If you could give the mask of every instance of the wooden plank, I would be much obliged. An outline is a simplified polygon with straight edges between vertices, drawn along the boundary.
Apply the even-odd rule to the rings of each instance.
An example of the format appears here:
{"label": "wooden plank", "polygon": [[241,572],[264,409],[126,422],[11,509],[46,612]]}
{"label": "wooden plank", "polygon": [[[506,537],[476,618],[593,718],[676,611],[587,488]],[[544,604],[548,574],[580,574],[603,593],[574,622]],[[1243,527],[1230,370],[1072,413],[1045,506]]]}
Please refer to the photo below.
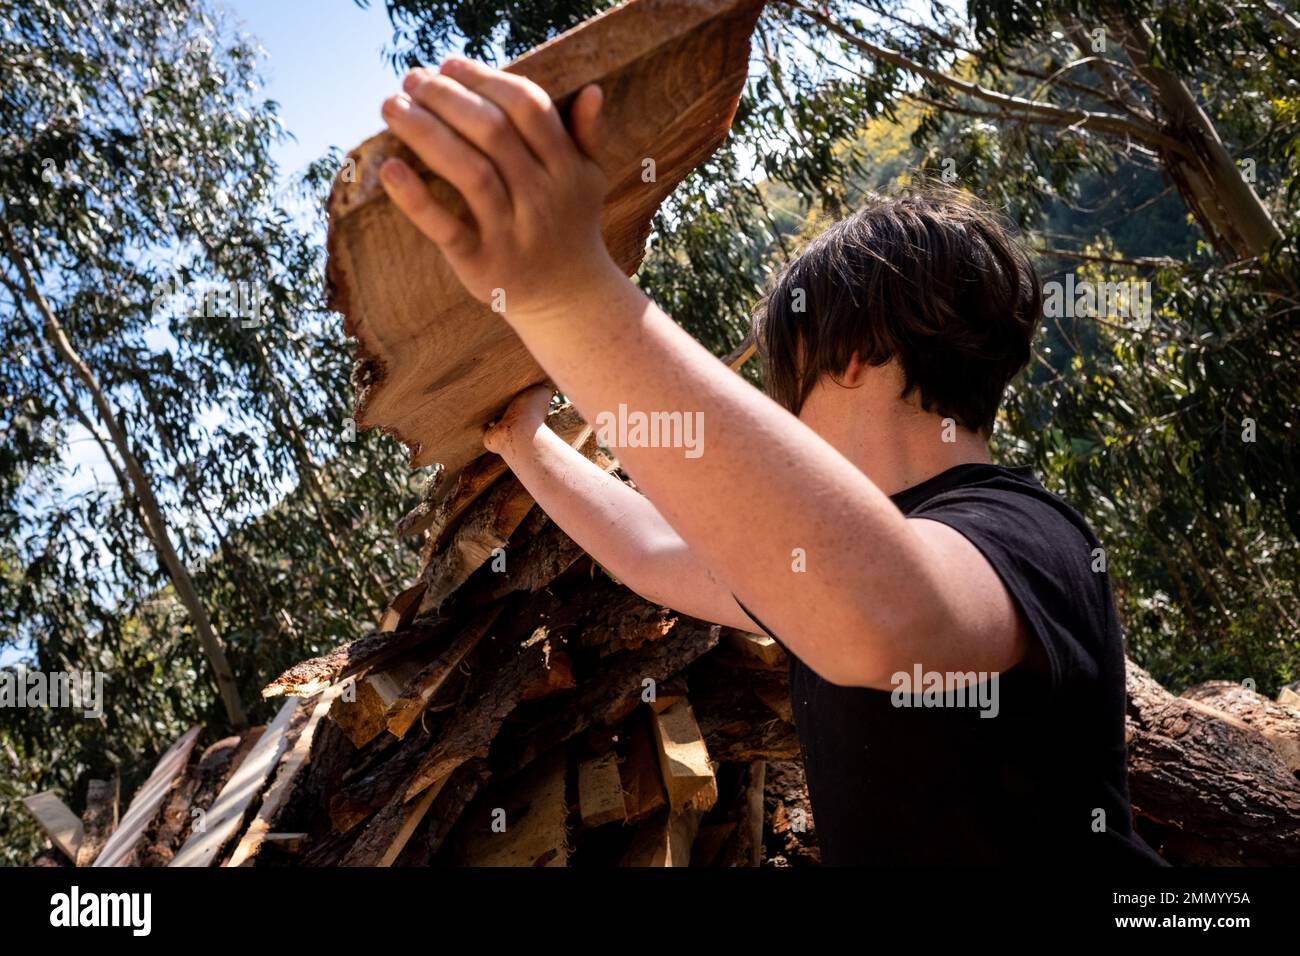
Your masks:
{"label": "wooden plank", "polygon": [[611,752],[603,756],[582,761],[578,767],[578,786],[580,817],[586,826],[595,827],[614,822],[624,822],[626,813],[617,753]]}
{"label": "wooden plank", "polygon": [[364,673],[389,661],[434,638],[440,633],[436,627],[422,626],[391,632],[378,631],[342,645],[324,655],[295,664],[260,691],[264,698],[283,695],[301,697],[312,697],[334,683]]}
{"label": "wooden plank", "polygon": [[396,861],[432,805],[454,773],[453,769],[444,777],[427,788],[414,800],[403,802],[397,794],[369,824],[341,862],[342,866],[369,866],[390,867]]}
{"label": "wooden plank", "polygon": [[420,582],[400,592],[386,607],[376,629],[377,633],[386,633],[409,627],[415,615],[426,586]]}
{"label": "wooden plank", "polygon": [[402,739],[420,717],[449,677],[488,632],[501,610],[501,605],[494,605],[481,612],[470,622],[445,651],[430,663],[411,680],[399,697],[392,702],[386,714],[387,730],[396,737]]}
{"label": "wooden plank", "polygon": [[442,547],[426,553],[427,562],[420,580],[428,586],[420,604],[420,614],[433,612],[479,568],[493,557],[493,552],[506,546],[511,536],[536,503],[523,484],[512,476],[494,486],[493,490],[480,500]]}
{"label": "wooden plank", "polygon": [[305,832],[272,832],[265,834],[262,840],[262,845],[268,845],[275,846],[290,854],[298,854],[309,838],[309,834]]}
{"label": "wooden plank", "polygon": [[668,795],[670,807],[676,812],[689,808],[704,810],[710,809],[717,800],[717,784],[707,747],[688,700],[680,698],[664,710],[653,715],[652,724],[659,753],[660,769]]}
{"label": "wooden plank", "polygon": [[83,823],[66,805],[54,791],[45,791],[22,799],[23,803],[53,843],[56,848],[75,864],[84,834]]}
{"label": "wooden plank", "polygon": [[274,719],[261,736],[256,745],[227,781],[203,819],[201,829],[197,827],[168,865],[174,867],[199,867],[212,865],[224,845],[237,833],[252,803],[261,795],[265,782],[286,747],[286,736],[295,713],[300,705],[298,698],[291,698],[284,703]]}
{"label": "wooden plank", "polygon": [[[439,469],[434,480],[430,481],[420,503],[397,523],[395,532],[399,537],[428,531],[432,548],[439,548],[468,508],[508,470],[504,460],[493,452],[482,455],[468,466],[454,480],[447,480],[445,470]],[[569,444],[579,447],[591,431],[572,405],[566,403],[549,412],[545,423]]]}
{"label": "wooden plank", "polygon": [[777,669],[787,665],[787,654],[776,641],[767,635],[758,635],[730,628],[725,631],[724,639],[728,645],[738,651],[756,666],[766,669]]}
{"label": "wooden plank", "polygon": [[409,682],[420,674],[424,666],[422,661],[405,659],[381,670],[374,671],[357,680],[351,693],[342,693],[334,700],[328,715],[348,736],[355,747],[363,747],[386,730],[387,714],[390,708],[402,695]]}
{"label": "wooden plank", "polygon": [[107,842],[118,823],[120,788],[119,778],[115,776],[110,780],[91,779],[88,783],[86,806],[81,817],[85,835],[77,852],[76,865],[80,867],[90,867]]}
{"label": "wooden plank", "polygon": [[93,863],[94,867],[126,866],[145,830],[152,821],[162,802],[185,767],[201,729],[195,725],[183,735],[162,756],[150,776],[133,797],[125,815]]}
{"label": "wooden plank", "polygon": [[[446,183],[433,180],[396,138],[385,132],[351,150],[331,192],[327,274],[331,307],[345,314],[345,331],[359,343],[358,392],[354,417],[361,428],[380,427],[406,444],[415,468],[442,462],[449,482],[482,451],[481,432],[516,393],[546,377],[505,322],[464,290],[437,249],[389,202],[378,180],[378,169],[389,156],[402,156],[427,178],[435,196],[455,209],[460,200]],[[610,254],[630,276],[642,260],[653,214],[672,189],[725,139],[747,75],[750,39],[762,0],[632,0],[590,20],[510,64],[507,69],[535,80],[563,109],[575,93],[588,83],[599,82],[605,95],[605,144],[598,158],[610,181],[601,220]]]}
{"label": "wooden plank", "polygon": [[766,762],[760,760],[750,764],[743,771],[733,803],[732,811],[736,828],[724,851],[717,860],[718,865],[736,867],[757,867],[761,865],[763,852],[764,808],[764,793],[766,782]]}
{"label": "wooden plank", "polygon": [[288,754],[281,762],[275,778],[256,814],[231,856],[224,865],[233,867],[251,865],[262,843],[270,839],[270,829],[282,807],[286,804],[296,785],[299,773],[308,759],[318,726],[330,708],[334,698],[343,692],[343,685],[336,685],[322,693]]}

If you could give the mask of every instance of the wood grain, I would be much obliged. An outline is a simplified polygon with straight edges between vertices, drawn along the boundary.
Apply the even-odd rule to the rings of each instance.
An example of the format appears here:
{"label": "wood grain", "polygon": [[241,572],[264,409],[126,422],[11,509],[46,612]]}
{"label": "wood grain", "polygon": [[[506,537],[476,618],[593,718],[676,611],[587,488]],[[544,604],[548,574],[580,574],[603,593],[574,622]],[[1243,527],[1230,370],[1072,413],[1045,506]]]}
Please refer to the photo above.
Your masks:
{"label": "wood grain", "polygon": [[[436,248],[388,200],[378,180],[378,167],[390,156],[400,156],[424,175],[436,197],[456,208],[461,202],[450,186],[430,175],[394,136],[384,132],[350,151],[330,196],[327,278],[331,307],[345,315],[344,330],[359,342],[354,420],[360,429],[379,427],[408,445],[413,468],[441,462],[448,482],[482,452],[481,431],[521,389],[544,380],[544,374],[502,318],[468,295]],[[673,188],[717,147],[729,129],[747,73],[750,36],[762,4],[756,0],[631,0],[538,47],[505,68],[538,82],[563,109],[578,89],[599,82],[605,95],[606,146],[599,159],[610,180],[601,222],[610,254],[630,276],[640,266],[654,213]],[[646,181],[647,160],[653,160],[653,179]]]}

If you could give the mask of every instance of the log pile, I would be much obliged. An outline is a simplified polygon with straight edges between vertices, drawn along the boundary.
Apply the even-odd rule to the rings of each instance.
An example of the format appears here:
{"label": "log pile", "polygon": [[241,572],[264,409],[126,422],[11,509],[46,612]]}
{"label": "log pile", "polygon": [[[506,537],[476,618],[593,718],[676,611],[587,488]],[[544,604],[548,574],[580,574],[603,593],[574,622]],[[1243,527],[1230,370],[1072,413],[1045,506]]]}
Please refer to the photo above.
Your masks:
{"label": "log pile", "polygon": [[[610,578],[527,499],[511,475],[491,465],[500,474],[461,510],[457,530],[428,527],[429,562],[417,583],[384,614],[387,629],[290,670],[267,686],[265,695],[318,695],[327,682],[336,689],[302,777],[274,830],[310,834],[297,859],[308,865],[609,865],[678,865],[761,860],[765,762],[798,756],[785,687],[786,659],[763,640],[695,620],[645,602]],[[580,428],[573,439],[598,465],[615,469]],[[551,414],[551,425],[564,434],[573,414],[565,407]],[[459,492],[450,487],[429,497],[431,514]]]}

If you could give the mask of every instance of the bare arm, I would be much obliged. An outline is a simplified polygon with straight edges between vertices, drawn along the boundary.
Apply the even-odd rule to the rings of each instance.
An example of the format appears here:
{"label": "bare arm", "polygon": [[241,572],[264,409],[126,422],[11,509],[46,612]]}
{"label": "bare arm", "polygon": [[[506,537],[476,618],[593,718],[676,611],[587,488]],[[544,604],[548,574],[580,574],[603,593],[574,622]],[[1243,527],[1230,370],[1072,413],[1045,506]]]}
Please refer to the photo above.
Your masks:
{"label": "bare arm", "polygon": [[485,436],[485,446],[501,455],[546,513],[574,540],[626,586],[648,600],[698,618],[751,631],[759,630],[646,497],[592,463],[544,424],[545,410],[552,390],[540,386],[523,393],[512,404],[504,419]]}

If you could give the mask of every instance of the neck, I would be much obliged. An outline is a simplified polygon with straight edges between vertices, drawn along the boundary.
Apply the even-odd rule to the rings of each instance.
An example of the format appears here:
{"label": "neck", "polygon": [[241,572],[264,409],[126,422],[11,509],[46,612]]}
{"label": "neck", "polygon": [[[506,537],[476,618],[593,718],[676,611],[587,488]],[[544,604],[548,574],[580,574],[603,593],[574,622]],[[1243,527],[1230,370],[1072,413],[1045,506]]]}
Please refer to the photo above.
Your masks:
{"label": "neck", "polygon": [[892,395],[881,401],[845,401],[806,422],[888,495],[893,495],[959,464],[992,462],[987,440],[981,435],[954,423],[946,428],[942,416],[926,412],[913,403],[899,400]]}

